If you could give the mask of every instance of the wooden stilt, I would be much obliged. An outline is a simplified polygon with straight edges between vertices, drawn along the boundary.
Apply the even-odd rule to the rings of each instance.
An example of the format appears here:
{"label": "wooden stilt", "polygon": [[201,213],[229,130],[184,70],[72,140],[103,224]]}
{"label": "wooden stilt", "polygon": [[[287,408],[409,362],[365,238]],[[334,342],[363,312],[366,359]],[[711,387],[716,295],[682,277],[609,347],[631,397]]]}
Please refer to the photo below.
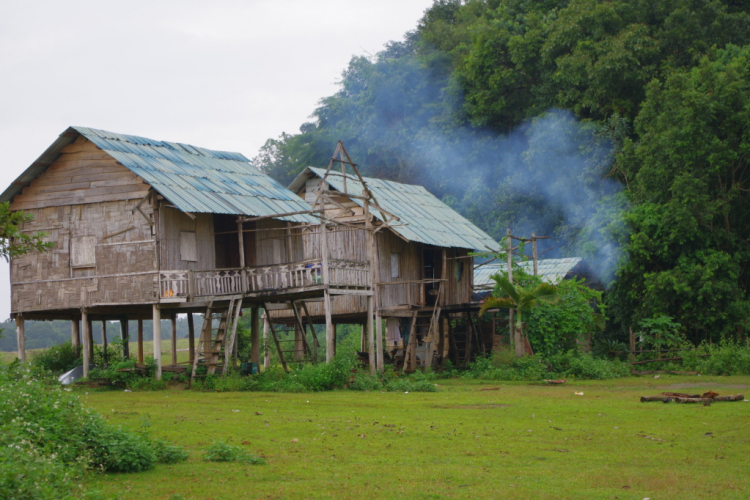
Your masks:
{"label": "wooden stilt", "polygon": [[375,347],[374,302],[374,297],[368,295],[367,300],[368,313],[367,318],[368,348],[370,371],[371,375],[374,375],[377,370],[375,352]]}
{"label": "wooden stilt", "polygon": [[376,344],[375,348],[376,352],[376,357],[377,371],[384,371],[383,348],[383,324],[382,317],[378,311],[375,318],[376,324]]}
{"label": "wooden stilt", "polygon": [[284,355],[279,342],[278,337],[275,332],[275,329],[272,322],[268,307],[265,302],[263,305],[268,326],[269,326],[270,332],[273,338],[279,355],[280,361],[285,372],[289,372]]}
{"label": "wooden stilt", "polygon": [[231,332],[228,336],[228,343],[225,343],[224,351],[225,357],[222,372],[225,376],[227,374],[230,358],[235,358],[237,340],[237,336],[236,334],[242,307],[242,298],[234,300],[234,308],[232,308],[231,302],[227,314],[227,321],[231,321]]}
{"label": "wooden stilt", "polygon": [[270,332],[270,324],[268,319],[264,313],[263,318],[263,327],[264,335],[263,333],[264,343],[264,369],[269,369],[271,365],[271,358],[269,345],[268,341],[268,337]]}
{"label": "wooden stilt", "polygon": [[80,356],[80,328],[79,319],[75,319],[71,320],[71,344],[76,355]]}
{"label": "wooden stilt", "polygon": [[189,360],[191,364],[194,362],[195,356],[195,337],[194,320],[193,313],[191,312],[187,314],[188,328],[189,352]]}
{"label": "wooden stilt", "polygon": [[101,324],[102,348],[103,360],[106,367],[108,364],[108,346],[106,328],[106,321],[102,321]]}
{"label": "wooden stilt", "polygon": [[324,307],[326,326],[326,363],[332,362],[335,355],[335,334],[333,329],[331,305],[331,299],[327,289],[324,292]]}
{"label": "wooden stilt", "polygon": [[177,362],[177,335],[176,314],[172,314],[170,319],[171,319],[170,337],[171,339],[171,364],[176,366]]}
{"label": "wooden stilt", "polygon": [[143,364],[144,362],[143,336],[143,319],[139,315],[138,322],[137,340],[138,342],[138,363]]}
{"label": "wooden stilt", "polygon": [[26,361],[25,338],[25,320],[21,315],[17,315],[16,318],[17,347],[18,347],[18,358],[20,362],[25,363]]}
{"label": "wooden stilt", "polygon": [[318,363],[318,352],[320,347],[319,343],[313,322],[312,318],[305,302],[302,302],[302,306],[306,317],[311,334],[312,338],[312,355],[314,363]]}
{"label": "wooden stilt", "polygon": [[260,358],[261,348],[260,341],[259,308],[254,305],[251,310],[251,357],[250,361],[260,368]]}
{"label": "wooden stilt", "polygon": [[161,312],[157,304],[153,304],[152,308],[153,336],[153,354],[156,365],[156,379],[161,381],[162,371],[161,346]]}
{"label": "wooden stilt", "polygon": [[360,352],[367,352],[367,327],[366,329],[367,322],[363,322],[361,326]]}
{"label": "wooden stilt", "polygon": [[313,356],[310,347],[307,342],[304,322],[303,320],[298,306],[293,299],[291,303],[295,318],[295,360],[304,360],[305,356],[312,361]]}
{"label": "wooden stilt", "polygon": [[84,378],[88,377],[89,373],[89,366],[91,362],[90,344],[91,340],[90,333],[90,323],[88,319],[88,315],[86,311],[82,311],[82,316],[81,323],[83,331],[82,333],[83,347],[83,376]]}
{"label": "wooden stilt", "polygon": [[92,364],[94,360],[94,348],[93,329],[92,320],[87,318],[88,324],[88,328],[87,332],[88,337],[88,341],[89,359]]}
{"label": "wooden stilt", "polygon": [[122,347],[123,353],[123,359],[129,359],[129,326],[127,317],[120,320],[121,337],[123,342]]}

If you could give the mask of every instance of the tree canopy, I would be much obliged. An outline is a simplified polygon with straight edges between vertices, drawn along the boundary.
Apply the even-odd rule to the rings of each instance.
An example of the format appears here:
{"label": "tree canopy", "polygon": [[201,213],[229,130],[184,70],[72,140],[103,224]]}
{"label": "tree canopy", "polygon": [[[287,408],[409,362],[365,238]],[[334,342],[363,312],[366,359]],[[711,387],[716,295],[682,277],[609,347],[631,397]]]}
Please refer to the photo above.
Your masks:
{"label": "tree canopy", "polygon": [[323,99],[301,131],[268,140],[255,160],[257,165],[285,184],[307,166],[326,166],[336,141],[341,139],[367,175],[423,185],[499,240],[509,226],[517,233],[555,236],[550,254],[585,256],[612,286],[606,296],[610,318],[610,334],[622,333],[642,319],[667,314],[683,325],[692,341],[745,333],[748,303],[747,185],[750,24],[750,4],[728,0],[539,0],[436,0],[413,30],[372,57],[354,56],[342,74],[338,92]]}

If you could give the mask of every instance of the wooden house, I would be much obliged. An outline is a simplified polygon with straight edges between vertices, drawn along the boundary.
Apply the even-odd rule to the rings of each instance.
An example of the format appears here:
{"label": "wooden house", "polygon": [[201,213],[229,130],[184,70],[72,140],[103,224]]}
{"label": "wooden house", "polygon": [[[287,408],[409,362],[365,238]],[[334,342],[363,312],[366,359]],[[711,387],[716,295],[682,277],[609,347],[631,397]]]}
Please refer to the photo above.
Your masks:
{"label": "wooden house", "polygon": [[[327,261],[319,220],[310,216],[311,205],[255,168],[243,155],[71,126],[0,196],[0,201],[10,201],[12,211],[25,210],[35,218],[21,229],[26,232],[45,232],[56,247],[47,253],[32,253],[11,259],[12,316],[16,319],[20,359],[24,359],[24,320],[71,319],[73,345],[83,344],[84,371],[92,356],[91,321],[120,320],[126,336],[128,321],[139,321],[139,362],[143,362],[142,319],[154,319],[154,356],[160,368],[176,370],[174,318],[177,313],[187,313],[190,327],[190,355],[193,365],[205,364],[210,373],[228,365],[234,341],[237,319],[243,306],[252,308],[252,362],[260,362],[259,308],[290,307],[299,317],[307,299],[330,303],[330,296],[353,295],[355,300],[372,295],[369,265],[365,258]],[[172,364],[161,363],[161,318],[172,318]],[[193,313],[206,313],[198,345],[194,345]]]}
{"label": "wooden house", "polygon": [[[470,254],[473,250],[499,251],[499,244],[488,235],[422,187],[360,176],[347,154],[341,157],[342,170],[307,168],[288,187],[320,212],[331,260],[369,262],[375,291],[373,309],[368,308],[369,297],[350,295],[334,296],[329,312],[321,302],[308,304],[312,322],[322,323],[331,315],[330,323],[362,324],[362,351],[370,352],[370,363],[382,368],[386,357],[377,355],[386,350],[405,371],[432,365],[434,361],[451,358],[457,361],[471,357],[472,341],[475,351],[483,348],[469,330],[460,335],[451,331],[449,319],[461,316],[473,322],[469,313],[478,311],[479,305],[472,301],[473,258]],[[291,311],[276,310],[271,312],[273,320],[293,322]],[[321,258],[320,253],[305,254],[304,259]],[[386,322],[385,337],[382,331],[382,317]],[[310,246],[310,250],[317,253],[320,246]]]}

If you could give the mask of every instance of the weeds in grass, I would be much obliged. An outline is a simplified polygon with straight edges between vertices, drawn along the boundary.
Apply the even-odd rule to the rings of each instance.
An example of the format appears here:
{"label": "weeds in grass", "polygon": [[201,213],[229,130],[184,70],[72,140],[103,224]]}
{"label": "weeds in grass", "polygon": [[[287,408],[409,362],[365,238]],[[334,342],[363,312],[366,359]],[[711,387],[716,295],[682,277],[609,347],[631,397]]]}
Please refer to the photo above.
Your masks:
{"label": "weeds in grass", "polygon": [[189,457],[189,452],[182,447],[174,445],[164,440],[154,440],[152,443],[153,450],[159,463],[170,464],[178,463],[187,460]]}
{"label": "weeds in grass", "polygon": [[260,457],[254,456],[238,446],[230,445],[222,441],[214,441],[209,447],[204,450],[203,460],[210,462],[237,462],[246,463],[254,465],[260,465],[265,464],[265,460]]}

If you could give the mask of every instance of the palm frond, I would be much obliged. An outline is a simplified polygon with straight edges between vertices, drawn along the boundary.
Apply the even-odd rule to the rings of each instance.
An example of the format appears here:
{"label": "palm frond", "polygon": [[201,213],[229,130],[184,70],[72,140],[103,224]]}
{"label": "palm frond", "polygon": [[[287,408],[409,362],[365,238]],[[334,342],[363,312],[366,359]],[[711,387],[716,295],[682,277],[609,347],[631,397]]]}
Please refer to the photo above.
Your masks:
{"label": "palm frond", "polygon": [[518,291],[516,289],[515,285],[510,282],[507,277],[497,274],[499,275],[492,275],[491,277],[504,292],[517,303],[519,302],[520,298]]}
{"label": "palm frond", "polygon": [[553,303],[559,300],[559,294],[556,287],[547,283],[543,283],[534,289],[531,293],[535,300],[547,303]]}
{"label": "palm frond", "polygon": [[479,312],[479,316],[481,316],[488,310],[497,308],[506,309],[504,308],[511,309],[515,307],[515,303],[510,298],[504,297],[499,298],[497,297],[487,297],[484,302]]}

